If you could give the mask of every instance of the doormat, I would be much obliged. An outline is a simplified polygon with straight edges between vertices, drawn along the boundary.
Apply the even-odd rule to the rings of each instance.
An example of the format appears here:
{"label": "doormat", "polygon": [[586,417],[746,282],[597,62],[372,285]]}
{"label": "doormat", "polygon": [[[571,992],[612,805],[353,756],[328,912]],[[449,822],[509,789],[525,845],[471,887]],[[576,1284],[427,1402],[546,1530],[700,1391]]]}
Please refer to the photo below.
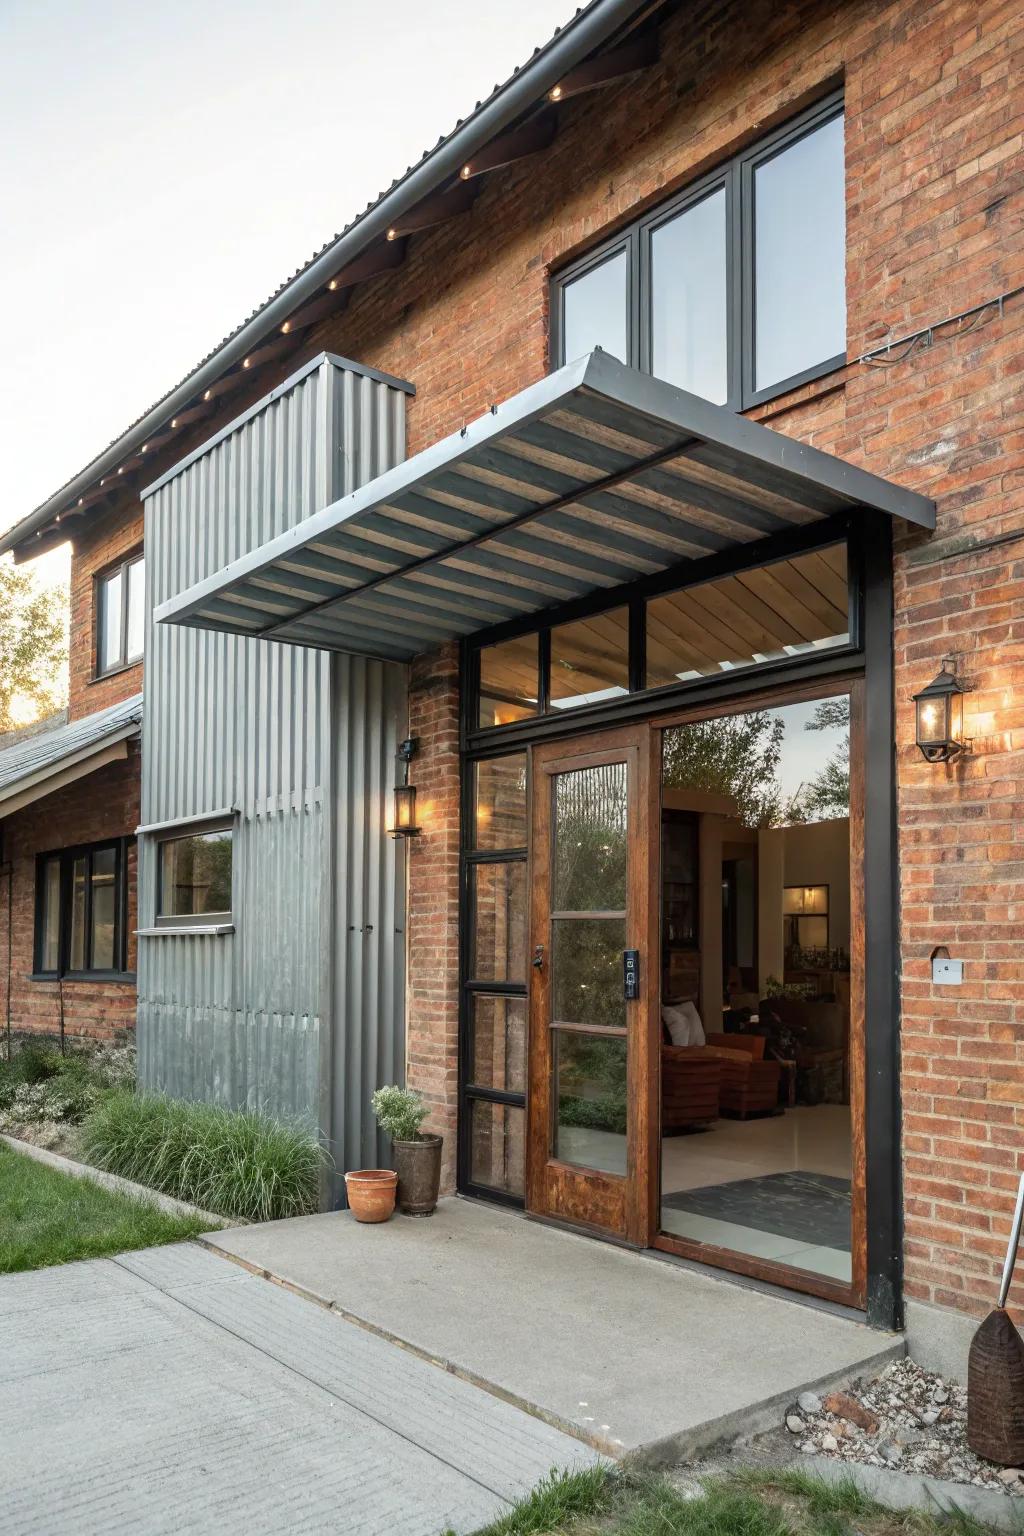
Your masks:
{"label": "doormat", "polygon": [[664,1207],[728,1222],[813,1245],[851,1251],[851,1187],[848,1179],[799,1170],[772,1174],[667,1194],[661,1199]]}

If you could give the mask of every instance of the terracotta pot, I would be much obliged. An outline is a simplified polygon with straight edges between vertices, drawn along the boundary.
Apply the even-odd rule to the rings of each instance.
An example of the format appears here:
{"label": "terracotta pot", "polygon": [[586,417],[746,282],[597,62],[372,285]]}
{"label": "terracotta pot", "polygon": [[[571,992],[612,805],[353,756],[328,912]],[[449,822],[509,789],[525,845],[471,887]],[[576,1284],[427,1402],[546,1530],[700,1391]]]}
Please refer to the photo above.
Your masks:
{"label": "terracotta pot", "polygon": [[398,1182],[397,1198],[400,1210],[405,1214],[426,1216],[432,1214],[436,1206],[439,1193],[443,1137],[430,1134],[413,1141],[394,1141],[392,1147]]}
{"label": "terracotta pot", "polygon": [[394,1171],[383,1169],[366,1169],[345,1173],[346,1192],[350,1208],[357,1221],[365,1223],[379,1223],[387,1221],[394,1211],[398,1175]]}

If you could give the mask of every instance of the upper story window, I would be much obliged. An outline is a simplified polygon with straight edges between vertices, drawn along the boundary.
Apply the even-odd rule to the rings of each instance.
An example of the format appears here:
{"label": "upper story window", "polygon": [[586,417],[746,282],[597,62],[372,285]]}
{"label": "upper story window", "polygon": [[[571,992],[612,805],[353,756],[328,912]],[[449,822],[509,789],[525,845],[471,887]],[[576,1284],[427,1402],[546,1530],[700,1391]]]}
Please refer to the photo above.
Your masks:
{"label": "upper story window", "polygon": [[144,639],[144,559],[141,554],[131,558],[96,579],[96,625],[97,675],[101,676],[129,665],[142,658]]}
{"label": "upper story window", "polygon": [[630,364],[714,402],[740,411],[842,365],[846,356],[844,123],[841,97],[833,97],[764,139],[618,235],[556,278],[553,306],[553,357],[556,364],[570,361],[599,346]]}

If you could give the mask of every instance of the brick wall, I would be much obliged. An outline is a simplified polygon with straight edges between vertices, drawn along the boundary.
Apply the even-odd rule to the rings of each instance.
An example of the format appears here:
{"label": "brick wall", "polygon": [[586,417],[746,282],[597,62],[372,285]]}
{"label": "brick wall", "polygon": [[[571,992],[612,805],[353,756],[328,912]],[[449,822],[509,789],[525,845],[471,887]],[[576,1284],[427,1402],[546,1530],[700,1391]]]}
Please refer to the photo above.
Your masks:
{"label": "brick wall", "polygon": [[[908,3],[711,2],[683,8],[663,29],[663,63],[636,80],[566,105],[552,150],[490,179],[471,213],[412,241],[404,268],[358,290],[348,310],[321,326],[283,370],[324,346],[415,381],[418,392],[409,409],[409,450],[414,453],[546,372],[550,271],[843,80],[847,101],[848,355],[854,359],[884,337],[936,321],[1024,282],[1024,109],[1020,92],[1024,34],[1015,0],[912,0]],[[1024,907],[1024,725],[1020,704],[1023,544],[983,545],[1023,530],[1024,430],[1020,376],[1024,361],[1024,306],[1019,295],[975,331],[937,337],[934,346],[887,370],[853,364],[754,415],[938,500],[936,536],[901,536],[896,560],[898,764],[903,894],[903,1021],[908,1295],[977,1314],[990,1303],[1016,1173],[1024,1164],[1024,1019],[1019,938]],[[457,947],[457,677],[448,652],[413,669],[413,730],[425,744],[416,766],[425,835],[411,846],[409,1071],[433,1102],[433,1124],[450,1132],[454,1121]],[[954,768],[928,768],[913,748],[911,698],[951,648],[962,652],[974,686],[967,712],[977,751]],[[930,986],[927,955],[941,942],[966,960],[965,986],[953,995]],[[165,458],[174,460],[278,381],[263,374]]]}
{"label": "brick wall", "polygon": [[142,662],[137,663],[101,679],[95,678],[96,576],[141,548],[143,541],[143,514],[140,504],[130,502],[108,514],[77,536],[72,545],[70,595],[69,716],[75,720],[141,692],[142,686]]}
{"label": "brick wall", "polygon": [[[21,1035],[59,1036],[62,1008],[66,1039],[120,1040],[135,1029],[135,980],[124,982],[67,980],[62,983],[32,980],[35,907],[35,855],[132,833],[139,820],[139,743],[130,741],[127,759],[111,763],[6,819],[3,824],[3,864],[0,868],[0,1019],[15,1039]],[[133,973],[136,961],[136,855],[133,841],[128,849],[128,967]]]}
{"label": "brick wall", "polygon": [[[415,380],[419,392],[410,409],[410,451],[415,451],[542,375],[547,368],[547,294],[551,269],[845,76],[848,117],[848,355],[998,294],[1022,281],[1024,181],[1020,105],[1009,92],[1024,60],[1024,32],[1011,4],[763,7],[737,28],[727,6],[709,7],[703,27],[690,13],[665,30],[667,66],[640,82],[581,104],[549,154],[488,187],[472,214],[413,244],[405,271],[358,294],[349,311],[314,341]],[[943,338],[908,363],[884,371],[856,364],[752,415],[937,498],[938,534],[902,537],[897,557],[898,766],[903,870],[903,1005],[907,1294],[978,1314],[989,1306],[1018,1172],[1024,1111],[1024,963],[1018,946],[1024,905],[1024,711],[1016,700],[1024,638],[1024,543],[956,556],[957,544],[1023,531],[1024,439],[1019,374],[1024,363],[1024,307],[1019,297],[974,334]],[[411,863],[410,1078],[444,1086],[444,1125],[451,1125],[455,1034],[455,829],[447,810],[442,845],[425,836]],[[947,649],[962,651],[975,686],[967,712],[977,742],[975,756],[950,769],[927,767],[914,748],[911,694],[929,680]],[[443,726],[416,768],[455,789],[455,677],[447,700],[432,690],[429,706]],[[927,956],[941,942],[967,961],[965,987],[953,994],[931,987]]]}

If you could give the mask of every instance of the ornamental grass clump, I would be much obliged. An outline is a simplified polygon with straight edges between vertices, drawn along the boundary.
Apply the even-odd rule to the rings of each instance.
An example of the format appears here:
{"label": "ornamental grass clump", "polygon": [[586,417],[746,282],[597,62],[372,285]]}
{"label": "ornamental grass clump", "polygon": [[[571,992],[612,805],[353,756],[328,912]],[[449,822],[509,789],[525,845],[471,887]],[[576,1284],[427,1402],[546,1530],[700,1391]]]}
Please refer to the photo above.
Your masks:
{"label": "ornamental grass clump", "polygon": [[317,1211],[324,1152],[306,1128],[287,1125],[260,1111],[230,1111],[221,1107],[119,1091],[101,1101],[82,1128],[82,1153],[93,1165],[217,1214],[247,1221],[268,1221]]}

